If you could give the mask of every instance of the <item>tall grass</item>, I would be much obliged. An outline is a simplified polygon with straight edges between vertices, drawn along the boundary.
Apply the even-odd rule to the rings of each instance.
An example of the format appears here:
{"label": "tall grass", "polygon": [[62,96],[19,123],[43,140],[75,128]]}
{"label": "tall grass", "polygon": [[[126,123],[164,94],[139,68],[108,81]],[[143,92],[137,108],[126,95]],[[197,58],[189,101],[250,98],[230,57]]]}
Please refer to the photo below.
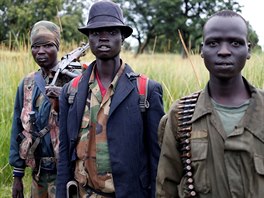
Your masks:
{"label": "tall grass", "polygon": [[[208,78],[208,73],[203,64],[203,62],[199,55],[190,55],[191,61],[187,59],[182,59],[180,55],[170,54],[146,54],[136,57],[132,54],[127,52],[121,54],[122,59],[130,65],[136,72],[145,74],[161,83],[163,87],[164,97],[164,106],[166,113],[173,101],[182,96],[203,88],[207,82]],[[12,169],[8,163],[9,149],[10,133],[13,111],[13,106],[17,87],[21,79],[28,73],[39,68],[34,62],[29,51],[24,49],[19,52],[11,52],[4,49],[0,49],[0,146],[1,150],[0,155],[0,193],[1,197],[11,197],[12,177]],[[243,75],[256,86],[262,88],[264,87],[264,77],[263,72],[264,54],[253,54],[243,72]],[[31,179],[29,169],[24,178],[25,187],[25,197],[29,197],[29,191]],[[89,51],[86,56],[81,59],[84,62],[89,62],[94,59],[91,53]],[[60,52],[60,56],[61,56],[73,49],[63,50],[65,52]],[[192,63],[194,67],[190,64]]]}
{"label": "tall grass", "polygon": [[13,52],[1,50],[0,57],[0,76],[1,74],[0,83],[0,144],[1,151],[0,156],[0,189],[1,197],[11,197],[11,192],[12,170],[8,163],[9,146],[10,136],[10,132],[12,120],[14,99],[15,99],[16,89],[21,78],[25,75],[31,71],[35,69],[31,55],[27,52]]}

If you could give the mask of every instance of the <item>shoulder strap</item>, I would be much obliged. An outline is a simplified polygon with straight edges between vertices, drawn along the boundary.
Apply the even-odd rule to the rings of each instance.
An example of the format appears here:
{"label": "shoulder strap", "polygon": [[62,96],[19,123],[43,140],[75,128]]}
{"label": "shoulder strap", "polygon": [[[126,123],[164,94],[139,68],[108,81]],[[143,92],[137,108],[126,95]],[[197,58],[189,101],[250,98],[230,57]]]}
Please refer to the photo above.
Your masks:
{"label": "shoulder strap", "polygon": [[[139,103],[140,109],[142,113],[146,111],[147,108],[149,108],[149,103],[147,99],[148,93],[148,86],[149,78],[146,76],[142,74],[137,74],[133,73],[132,75],[131,73],[128,75],[129,79],[134,79],[136,76],[137,82],[137,87],[140,99]],[[68,94],[68,103],[71,104],[73,103],[74,99],[78,89],[78,85],[82,75],[79,75],[70,81],[67,92]]]}
{"label": "shoulder strap", "polygon": [[[33,72],[29,74],[25,77],[24,82],[24,106],[27,106],[29,103],[31,105],[32,96],[32,92],[34,87],[34,76],[35,72]],[[28,104],[26,104],[27,102]]]}
{"label": "shoulder strap", "polygon": [[70,81],[67,92],[68,96],[68,103],[71,104],[74,102],[74,99],[78,89],[78,85],[80,80],[82,76],[83,75],[80,75],[76,77]]}
{"label": "shoulder strap", "polygon": [[[73,104],[75,96],[78,90],[78,85],[81,78],[82,78],[82,74],[79,75],[71,80],[69,84],[67,92],[68,96],[68,102],[69,104]],[[91,63],[84,63],[80,64],[82,65],[82,70],[84,71],[88,68]]]}
{"label": "shoulder strap", "polygon": [[29,117],[27,114],[32,110],[32,95],[34,87],[34,76],[35,72],[33,72],[29,74],[24,78],[23,87],[23,107],[24,109],[21,114],[21,119],[23,127],[26,131],[28,131],[30,130],[29,121],[28,123]]}
{"label": "shoulder strap", "polygon": [[137,74],[133,72],[129,72],[131,73],[126,73],[126,75],[128,78],[128,79],[132,81],[136,79],[137,81],[137,87],[140,99],[139,104],[140,109],[142,113],[146,112],[146,109],[149,108],[149,104],[150,105],[147,99],[148,93],[148,86],[149,78],[146,76],[142,74]]}
{"label": "shoulder strap", "polygon": [[140,74],[137,78],[137,86],[140,99],[139,104],[141,112],[145,112],[148,107],[149,109],[149,103],[147,99],[148,93],[148,86],[149,78],[147,76]]}
{"label": "shoulder strap", "polygon": [[179,148],[178,148],[180,152],[184,170],[185,170],[185,177],[187,177],[187,183],[188,197],[195,197],[198,195],[197,194],[194,187],[194,182],[192,168],[191,163],[191,147],[190,140],[192,128],[191,121],[195,108],[200,92],[195,93],[188,96],[184,97],[179,100],[177,115],[178,119],[178,127],[177,140],[179,144]]}

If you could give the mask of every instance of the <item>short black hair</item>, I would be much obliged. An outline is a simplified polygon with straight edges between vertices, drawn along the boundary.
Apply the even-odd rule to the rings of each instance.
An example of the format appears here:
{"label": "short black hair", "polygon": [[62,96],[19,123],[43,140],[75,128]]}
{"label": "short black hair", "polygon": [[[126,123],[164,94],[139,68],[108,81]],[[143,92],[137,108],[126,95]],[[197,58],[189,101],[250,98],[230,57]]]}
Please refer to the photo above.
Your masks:
{"label": "short black hair", "polygon": [[240,17],[245,23],[247,30],[248,31],[249,31],[248,24],[248,23],[241,15],[236,12],[232,10],[222,10],[218,12],[217,12],[209,17],[206,21],[206,23],[204,25],[205,28],[207,22],[212,18],[217,16],[222,17]]}

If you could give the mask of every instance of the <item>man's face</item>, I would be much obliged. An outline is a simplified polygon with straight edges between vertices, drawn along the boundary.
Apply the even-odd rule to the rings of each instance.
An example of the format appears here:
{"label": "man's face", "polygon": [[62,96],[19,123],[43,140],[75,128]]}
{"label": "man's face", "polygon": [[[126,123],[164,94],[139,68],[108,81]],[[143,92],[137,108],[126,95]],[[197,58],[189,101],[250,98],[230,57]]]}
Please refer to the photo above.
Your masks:
{"label": "man's face", "polygon": [[205,26],[203,34],[204,38],[201,55],[204,59],[205,67],[209,70],[211,78],[231,78],[241,74],[241,70],[242,70],[245,64],[246,60],[250,58],[249,47],[247,40],[247,28],[245,22],[239,17],[227,17],[215,16],[208,21]]}
{"label": "man's face", "polygon": [[34,45],[31,47],[31,51],[34,59],[37,64],[44,69],[50,69],[54,67],[56,65],[57,61],[57,56],[58,50],[54,44],[52,43],[47,43],[49,44],[38,45]]}
{"label": "man's face", "polygon": [[92,52],[97,58],[102,59],[110,59],[120,54],[122,43],[123,41],[121,32],[119,28],[114,27],[110,27],[108,28],[102,28],[94,29],[89,31],[89,42],[90,48]]}

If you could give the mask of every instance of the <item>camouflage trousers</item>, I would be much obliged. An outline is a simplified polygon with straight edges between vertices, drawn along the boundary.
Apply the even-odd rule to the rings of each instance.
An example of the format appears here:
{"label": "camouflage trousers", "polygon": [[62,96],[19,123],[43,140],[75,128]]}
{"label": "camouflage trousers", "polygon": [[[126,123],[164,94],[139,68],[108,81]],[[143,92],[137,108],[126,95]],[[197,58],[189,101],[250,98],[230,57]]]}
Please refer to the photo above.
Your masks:
{"label": "camouflage trousers", "polygon": [[93,192],[87,193],[86,189],[85,189],[81,186],[79,184],[79,197],[82,198],[112,198],[108,196],[103,196]]}
{"label": "camouflage trousers", "polygon": [[56,174],[46,173],[41,172],[41,173],[38,178],[34,172],[32,176],[33,177],[32,181],[31,190],[31,198],[55,198],[56,194]]}

